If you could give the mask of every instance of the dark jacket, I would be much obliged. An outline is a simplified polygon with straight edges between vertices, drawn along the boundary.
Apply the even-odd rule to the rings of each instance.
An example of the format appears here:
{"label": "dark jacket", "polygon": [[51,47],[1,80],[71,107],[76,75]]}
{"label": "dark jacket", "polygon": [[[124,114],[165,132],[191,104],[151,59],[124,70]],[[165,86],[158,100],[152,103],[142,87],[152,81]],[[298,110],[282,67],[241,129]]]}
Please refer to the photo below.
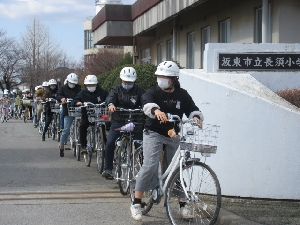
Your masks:
{"label": "dark jacket", "polygon": [[77,106],[75,105],[79,102],[85,103],[83,102],[90,102],[94,104],[99,104],[104,102],[108,95],[108,92],[103,89],[98,85],[95,91],[93,92],[89,92],[86,88],[80,91],[74,99],[73,103],[72,104],[73,106]]}
{"label": "dark jacket", "polygon": [[[113,87],[110,92],[106,100],[106,104],[108,105],[112,103],[114,106],[129,109],[134,109],[141,108],[142,104],[141,97],[145,92],[145,90],[139,86],[135,84],[134,84],[133,88],[128,91],[122,87],[122,83],[118,85]],[[119,112],[114,112],[112,115],[112,121],[116,122],[120,120]]]}
{"label": "dark jacket", "polygon": [[[57,88],[53,90],[50,89],[46,90],[45,91],[43,95],[42,98],[44,100],[47,98],[51,98],[56,99],[56,97],[58,89]],[[51,112],[50,105],[49,101],[48,103],[47,101],[46,108],[46,112],[49,113]]]}
{"label": "dark jacket", "polygon": [[[170,93],[165,92],[157,86],[151,88],[142,96],[143,106],[145,112],[145,105],[149,103],[150,104],[155,104],[159,107],[161,111],[165,113],[169,113],[180,116],[181,119],[184,113],[188,117],[194,112],[200,112],[198,107],[195,104],[192,98],[185,89],[179,88],[175,88],[174,92]],[[145,126],[145,128],[163,135],[169,138],[168,131],[174,127],[174,122],[161,123],[155,118],[149,118],[148,116]],[[154,115],[153,109],[150,111]],[[175,129],[179,127],[175,127]]]}
{"label": "dark jacket", "polygon": [[[77,84],[76,84],[74,88],[69,88],[68,84],[64,84],[66,85],[61,86],[57,93],[56,100],[60,102],[62,98],[68,99],[66,98],[74,99],[81,90],[81,86]],[[67,104],[63,104],[63,109],[64,115],[68,115],[68,113]]]}
{"label": "dark jacket", "polygon": [[145,92],[145,90],[139,86],[135,84],[134,84],[133,88],[128,91],[122,87],[122,83],[118,85],[113,87],[110,92],[106,100],[106,104],[108,105],[111,103],[118,107],[129,109],[134,109],[138,108],[142,106],[141,97]]}

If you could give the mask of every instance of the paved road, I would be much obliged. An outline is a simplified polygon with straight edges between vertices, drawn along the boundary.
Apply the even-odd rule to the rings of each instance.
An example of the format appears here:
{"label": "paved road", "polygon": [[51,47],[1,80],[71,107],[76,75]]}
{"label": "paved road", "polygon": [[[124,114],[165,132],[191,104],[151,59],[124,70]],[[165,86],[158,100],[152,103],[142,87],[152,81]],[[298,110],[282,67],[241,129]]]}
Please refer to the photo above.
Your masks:
{"label": "paved road", "polygon": [[[46,138],[45,143],[40,140],[41,137],[30,122],[26,123],[14,120],[10,120],[6,123],[0,123],[0,224],[26,225],[45,224],[61,225],[68,224],[108,224],[112,225],[127,224],[141,224],[132,220],[129,211],[129,207],[130,201],[128,197],[123,197],[119,192],[116,181],[108,181],[101,177],[96,168],[95,158],[94,157],[90,168],[86,167],[83,161],[77,162],[71,151],[65,151],[65,157],[59,157],[58,142]],[[149,215],[143,218],[143,224],[147,225],[158,224],[169,224],[165,210],[161,204],[153,208]]]}

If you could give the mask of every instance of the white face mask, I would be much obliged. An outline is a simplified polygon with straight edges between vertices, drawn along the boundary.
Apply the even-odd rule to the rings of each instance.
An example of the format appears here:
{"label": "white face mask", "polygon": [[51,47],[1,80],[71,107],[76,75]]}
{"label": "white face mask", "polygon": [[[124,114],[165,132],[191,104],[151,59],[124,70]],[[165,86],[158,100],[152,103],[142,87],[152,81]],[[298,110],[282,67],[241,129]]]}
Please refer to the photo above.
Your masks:
{"label": "white face mask", "polygon": [[75,87],[75,84],[69,83],[68,84],[69,88],[71,88],[71,89]]}
{"label": "white face mask", "polygon": [[157,80],[158,86],[162,89],[166,89],[170,87],[168,86],[170,86],[168,82],[169,80],[165,78],[157,78]]}
{"label": "white face mask", "polygon": [[88,91],[90,92],[94,92],[96,89],[96,87],[87,87]]}

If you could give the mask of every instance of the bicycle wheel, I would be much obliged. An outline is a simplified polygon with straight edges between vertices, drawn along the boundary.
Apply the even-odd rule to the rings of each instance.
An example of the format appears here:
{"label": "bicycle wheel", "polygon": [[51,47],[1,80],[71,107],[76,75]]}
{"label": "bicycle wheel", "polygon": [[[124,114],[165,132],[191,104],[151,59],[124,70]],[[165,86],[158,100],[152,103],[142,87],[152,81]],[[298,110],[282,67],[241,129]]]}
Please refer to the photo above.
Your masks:
{"label": "bicycle wheel", "polygon": [[119,164],[117,173],[118,179],[119,177],[118,182],[120,190],[120,193],[123,195],[127,195],[129,192],[129,177],[130,165],[130,161],[131,145],[130,145],[128,137],[123,137],[120,144],[120,148],[118,152],[118,160],[119,160],[118,164]]}
{"label": "bicycle wheel", "polygon": [[76,148],[75,133],[75,122],[73,119],[73,121],[70,128],[70,138],[69,138],[71,150],[73,151],[73,154],[76,158]]}
{"label": "bicycle wheel", "polygon": [[52,139],[55,140],[57,132],[56,125],[57,127],[57,118],[55,112],[53,115],[51,125],[52,123],[51,127]]}
{"label": "bicycle wheel", "polygon": [[81,161],[80,160],[81,155],[80,157],[81,154],[81,145],[80,144],[76,144],[76,157],[77,161]]}
{"label": "bicycle wheel", "polygon": [[1,122],[3,123],[4,122],[4,118],[5,112],[2,112],[1,115]]}
{"label": "bicycle wheel", "polygon": [[[179,168],[173,173],[165,191],[165,198],[167,214],[172,225],[185,224],[195,224],[212,225],[216,222],[221,206],[221,190],[219,182],[215,173],[209,166],[201,162],[192,161],[187,163],[187,165],[182,168],[182,177],[188,196],[185,195],[180,179],[180,173]],[[180,208],[179,205],[179,199],[186,201],[185,208],[189,210],[193,218],[185,219],[178,213]]]}
{"label": "bicycle wheel", "polygon": [[[133,203],[135,190],[136,179],[137,175],[141,168],[143,163],[143,151],[142,146],[135,151],[134,158],[131,159],[131,165],[133,165],[133,168],[130,173],[130,178],[129,191],[131,200]],[[153,205],[152,199],[151,196],[152,195],[151,191],[146,191],[143,193],[141,206],[142,212],[142,214],[145,215],[150,211]]]}
{"label": "bicycle wheel", "polygon": [[57,114],[57,122],[56,126],[57,134],[57,141],[60,142],[60,139],[62,131],[60,125],[60,118],[61,114]]}
{"label": "bicycle wheel", "polygon": [[96,136],[96,144],[95,148],[96,152],[97,165],[97,169],[101,175],[104,169],[104,158],[105,154],[104,149],[105,151],[105,146],[104,135],[102,130],[102,126],[98,126],[100,127],[97,127]]}
{"label": "bicycle wheel", "polygon": [[28,109],[29,108],[25,108],[23,120],[24,120],[24,123],[26,123],[28,118],[28,112],[29,114]]}
{"label": "bicycle wheel", "polygon": [[93,128],[91,127],[89,127],[87,131],[87,144],[86,149],[87,151],[85,155],[84,153],[84,160],[87,167],[90,167],[91,160],[92,156],[93,140]]}

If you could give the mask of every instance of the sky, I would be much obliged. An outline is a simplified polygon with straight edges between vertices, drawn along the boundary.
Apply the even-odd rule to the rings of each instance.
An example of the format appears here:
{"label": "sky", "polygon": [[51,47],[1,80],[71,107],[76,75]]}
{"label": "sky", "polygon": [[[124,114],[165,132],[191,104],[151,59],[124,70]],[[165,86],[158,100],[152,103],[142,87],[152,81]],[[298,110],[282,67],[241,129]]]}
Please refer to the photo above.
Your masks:
{"label": "sky", "polygon": [[[49,29],[50,34],[54,41],[60,45],[61,49],[65,50],[68,57],[77,61],[82,58],[84,49],[84,39],[83,24],[86,18],[91,16],[95,16],[96,13],[95,0],[0,0],[0,30],[6,31],[6,37],[11,37],[20,40],[22,35],[26,34],[26,28],[27,26],[31,27],[33,19],[36,18]],[[122,0],[123,5],[130,5],[132,4],[137,0]]]}

